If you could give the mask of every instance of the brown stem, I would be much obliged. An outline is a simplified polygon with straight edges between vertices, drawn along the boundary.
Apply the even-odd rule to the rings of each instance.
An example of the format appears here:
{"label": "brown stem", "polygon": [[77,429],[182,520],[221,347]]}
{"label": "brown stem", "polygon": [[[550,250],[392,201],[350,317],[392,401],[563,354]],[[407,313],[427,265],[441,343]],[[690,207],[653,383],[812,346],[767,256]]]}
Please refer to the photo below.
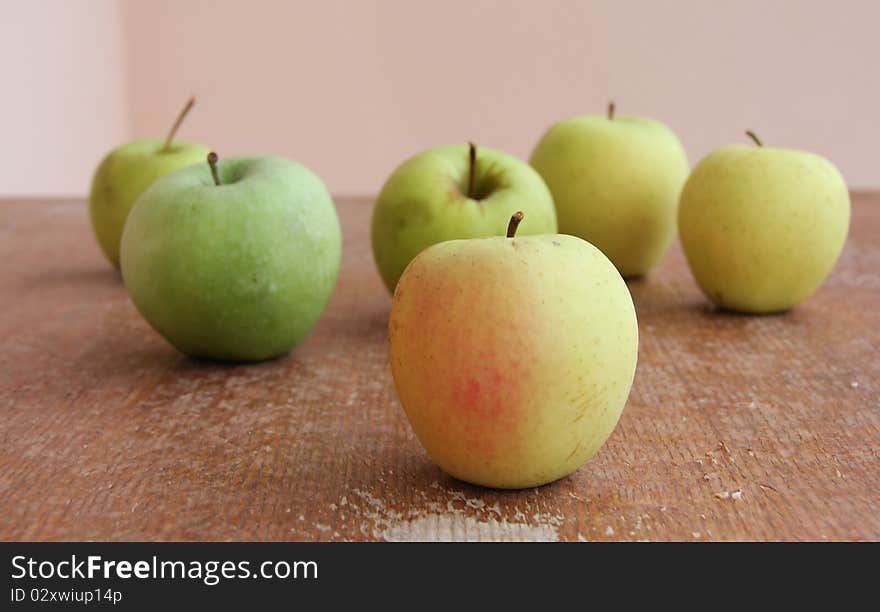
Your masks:
{"label": "brown stem", "polygon": [[210,167],[212,176],[216,186],[220,186],[221,183],[218,171],[218,156],[215,152],[211,151],[207,157],[207,161]]}
{"label": "brown stem", "polygon": [[615,111],[615,105],[614,101],[610,101],[608,105],[607,116],[609,120],[613,120],[614,119]]}
{"label": "brown stem", "polygon": [[763,145],[761,141],[753,131],[749,130],[745,132],[748,137],[751,138],[758,147],[763,147]]}
{"label": "brown stem", "polygon": [[162,151],[166,151],[170,150],[174,136],[185,118],[195,103],[195,97],[191,97],[179,114],[167,136]]}
{"label": "brown stem", "polygon": [[474,193],[476,162],[476,146],[473,142],[469,142],[469,174],[467,194],[468,198],[474,198]]}
{"label": "brown stem", "polygon": [[511,238],[515,237],[517,229],[524,217],[524,213],[521,211],[519,211],[512,215],[508,225],[507,232],[506,234],[507,238]]}

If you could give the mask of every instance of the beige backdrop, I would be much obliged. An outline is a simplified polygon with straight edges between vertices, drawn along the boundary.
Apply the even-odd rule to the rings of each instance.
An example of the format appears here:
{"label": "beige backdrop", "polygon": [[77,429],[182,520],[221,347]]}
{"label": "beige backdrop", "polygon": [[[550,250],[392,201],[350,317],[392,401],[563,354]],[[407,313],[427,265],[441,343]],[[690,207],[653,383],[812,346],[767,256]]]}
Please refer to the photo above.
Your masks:
{"label": "beige backdrop", "polygon": [[880,169],[874,147],[880,138],[880,82],[878,78],[880,3],[872,1],[800,2],[641,1],[455,0],[425,2],[412,0],[216,1],[3,0],[0,35],[3,76],[0,194],[84,194],[90,173],[106,150],[132,137],[162,136],[187,95],[198,94],[199,102],[181,134],[212,145],[221,155],[268,153],[286,155],[313,167],[337,194],[374,193],[397,163],[421,148],[472,139],[525,157],[550,122],[568,115],[603,111],[607,98],[615,98],[620,112],[653,116],[669,123],[680,135],[693,162],[716,146],[741,139],[744,128],[756,129],[766,143],[814,150],[836,161],[853,188],[880,188]]}

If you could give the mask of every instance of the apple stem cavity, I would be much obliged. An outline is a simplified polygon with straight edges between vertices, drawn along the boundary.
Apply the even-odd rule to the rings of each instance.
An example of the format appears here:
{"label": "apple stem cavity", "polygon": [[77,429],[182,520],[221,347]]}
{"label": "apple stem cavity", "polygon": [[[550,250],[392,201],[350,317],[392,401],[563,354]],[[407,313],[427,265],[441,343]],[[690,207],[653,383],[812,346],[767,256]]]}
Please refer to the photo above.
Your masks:
{"label": "apple stem cavity", "polygon": [[474,193],[476,169],[476,151],[477,153],[476,145],[472,142],[468,142],[469,150],[469,175],[467,193],[467,198],[474,198],[475,192]]}
{"label": "apple stem cavity", "polygon": [[218,171],[218,156],[215,152],[211,151],[207,157],[207,161],[210,167],[213,179],[216,186],[220,186],[221,183]]}
{"label": "apple stem cavity", "polygon": [[508,225],[507,229],[506,238],[514,238],[517,230],[520,224],[524,217],[524,213],[521,211],[519,211],[512,215]]}
{"label": "apple stem cavity", "polygon": [[763,147],[763,144],[756,134],[752,131],[750,130],[746,130],[745,134],[759,147]]}
{"label": "apple stem cavity", "polygon": [[186,104],[177,117],[168,134],[163,147],[161,151],[170,151],[172,143],[177,131],[185,118],[195,103],[195,96],[189,98]]}
{"label": "apple stem cavity", "polygon": [[615,105],[614,101],[610,101],[608,105],[607,116],[609,120],[613,120],[614,119],[615,111]]}

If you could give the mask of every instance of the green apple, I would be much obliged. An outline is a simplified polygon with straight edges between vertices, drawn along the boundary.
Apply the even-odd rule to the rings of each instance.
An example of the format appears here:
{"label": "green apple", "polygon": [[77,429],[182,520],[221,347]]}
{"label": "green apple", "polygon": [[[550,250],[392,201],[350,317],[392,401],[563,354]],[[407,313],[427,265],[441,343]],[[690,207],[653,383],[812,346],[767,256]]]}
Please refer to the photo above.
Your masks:
{"label": "green apple", "polygon": [[130,210],[138,196],[157,179],[174,171],[204,160],[210,150],[205,146],[173,140],[177,130],[194,103],[194,99],[190,99],[178,117],[166,140],[150,139],[138,140],[116,148],[103,159],[93,176],[89,198],[89,213],[94,234],[98,243],[106,257],[115,267],[119,268],[119,246],[125,222]]}
{"label": "green apple", "polygon": [[612,103],[606,116],[596,115],[575,117],[555,123],[541,139],[531,155],[530,162],[546,181],[556,205],[560,232],[578,236],[597,246],[615,265],[624,277],[642,276],[660,261],[675,237],[677,208],[680,192],[688,173],[688,163],[684,149],[675,134],[662,123],[646,118],[615,116]]}
{"label": "green apple", "polygon": [[556,234],[514,237],[515,219],[507,236],[448,241],[427,248],[408,265],[394,293],[389,325],[392,373],[402,405],[416,435],[434,461],[448,474],[470,483],[497,488],[522,488],[542,485],[572,473],[593,456],[612,433],[629,394],[637,361],[638,333],[636,315],[628,288],[613,264],[596,248],[578,237]]}
{"label": "green apple", "polygon": [[483,147],[478,150],[471,144],[466,146],[444,146],[419,153],[405,162],[394,171],[381,190],[372,216],[372,246],[377,267],[388,290],[392,293],[401,274],[412,259],[428,246],[445,240],[484,237],[500,234],[512,210],[523,210],[528,218],[520,232],[527,235],[557,232],[556,216],[551,195],[540,176],[525,163],[503,152]]}
{"label": "green apple", "polygon": [[846,183],[834,164],[817,155],[799,150],[764,147],[753,133],[747,132],[757,146],[731,145],[713,151],[695,167],[682,192],[678,221],[681,240],[690,268],[701,289],[710,300],[727,309],[750,313],[768,313],[789,310],[814,293],[831,271],[841,252],[847,235],[850,216],[850,201]]}
{"label": "green apple", "polygon": [[126,224],[121,243],[121,266],[124,283],[135,306],[154,329],[180,351],[191,356],[231,362],[251,362],[281,356],[301,341],[314,326],[332,293],[338,275],[341,252],[341,230],[332,200],[322,181],[305,167],[285,159],[274,157],[232,157],[219,163],[211,152],[208,165],[200,164],[180,170],[154,182],[137,200]]}

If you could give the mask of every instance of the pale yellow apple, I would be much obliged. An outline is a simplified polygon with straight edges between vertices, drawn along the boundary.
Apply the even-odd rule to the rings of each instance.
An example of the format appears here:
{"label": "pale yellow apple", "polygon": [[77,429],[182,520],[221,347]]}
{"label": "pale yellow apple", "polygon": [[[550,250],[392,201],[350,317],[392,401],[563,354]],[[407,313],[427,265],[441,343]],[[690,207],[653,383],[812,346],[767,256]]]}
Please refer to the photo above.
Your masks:
{"label": "pale yellow apple", "polygon": [[530,162],[547,183],[555,202],[560,233],[579,236],[599,248],[615,265],[624,277],[643,276],[660,261],[675,237],[678,199],[689,169],[685,151],[675,134],[661,122],[639,117],[590,115],[567,119],[554,124],[541,139],[531,155]]}
{"label": "pale yellow apple", "polygon": [[125,223],[132,208],[140,195],[159,178],[191,165],[204,162],[210,149],[202,145],[177,141],[166,150],[164,141],[156,139],[144,139],[128,143],[113,150],[103,159],[93,176],[88,203],[89,214],[95,238],[106,257],[114,267],[119,268],[120,244]]}
{"label": "pale yellow apple", "polygon": [[89,215],[95,238],[106,257],[115,268],[120,268],[120,244],[126,220],[135,202],[142,193],[158,179],[175,171],[197,163],[204,163],[210,149],[202,145],[174,140],[181,124],[195,103],[195,98],[190,98],[176,119],[168,135],[164,140],[146,139],[130,142],[111,151],[104,157],[93,175],[88,202]]}
{"label": "pale yellow apple", "polygon": [[638,336],[636,315],[627,286],[610,261],[596,248],[577,237],[553,234],[512,238],[498,237],[448,241],[427,248],[405,269],[394,294],[389,327],[392,370],[400,400],[415,433],[434,461],[451,476],[475,484],[498,488],[524,488],[548,483],[574,472],[597,452],[615,428],[629,393],[636,367]]}
{"label": "pale yellow apple", "polygon": [[808,152],[767,147],[732,145],[713,151],[695,167],[682,192],[679,214],[680,236],[688,262],[698,284],[709,299],[724,308],[751,313],[767,313],[787,310],[802,302],[818,288],[830,272],[841,252],[847,235],[850,215],[850,201],[846,184],[836,167],[826,159]]}

